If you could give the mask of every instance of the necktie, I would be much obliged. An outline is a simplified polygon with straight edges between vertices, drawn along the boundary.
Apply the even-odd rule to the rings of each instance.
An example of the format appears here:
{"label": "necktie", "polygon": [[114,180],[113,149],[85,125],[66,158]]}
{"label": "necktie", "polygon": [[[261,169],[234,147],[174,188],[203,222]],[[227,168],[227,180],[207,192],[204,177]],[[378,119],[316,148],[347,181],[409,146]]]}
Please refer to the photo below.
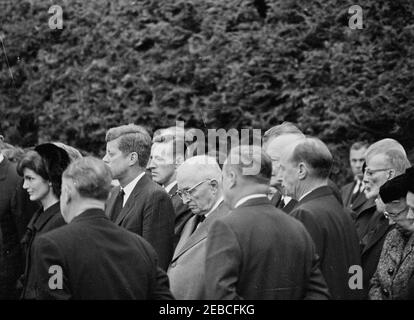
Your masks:
{"label": "necktie", "polygon": [[205,215],[197,215],[196,220],[195,227],[193,231],[194,232],[205,219]]}
{"label": "necktie", "polygon": [[277,204],[277,208],[281,208],[281,209],[285,207],[284,197],[282,195],[282,197],[278,205]]}
{"label": "necktie", "polygon": [[120,189],[120,192],[119,192],[115,201],[114,208],[112,214],[111,220],[114,222],[115,222],[121,211],[123,207],[123,205],[124,197],[125,193],[123,189]]}

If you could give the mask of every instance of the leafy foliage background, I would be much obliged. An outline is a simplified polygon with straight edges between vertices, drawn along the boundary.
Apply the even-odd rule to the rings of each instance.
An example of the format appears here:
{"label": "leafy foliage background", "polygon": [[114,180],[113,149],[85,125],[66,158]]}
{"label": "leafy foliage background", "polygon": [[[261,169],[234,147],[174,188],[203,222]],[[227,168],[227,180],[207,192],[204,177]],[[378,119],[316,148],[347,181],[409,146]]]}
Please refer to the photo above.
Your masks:
{"label": "leafy foliage background", "polygon": [[[0,0],[0,28],[14,80],[10,76],[4,53],[0,60],[0,105],[1,127],[12,143],[27,146],[50,140],[58,140],[99,155],[103,153],[105,131],[112,126],[133,122],[154,129],[175,124],[175,120],[184,120],[186,127],[213,128],[260,128],[264,130],[283,121],[294,121],[305,133],[318,136],[329,145],[337,160],[332,177],[342,184],[348,176],[348,148],[352,142],[362,139],[372,142],[385,137],[394,137],[408,149],[414,148],[414,0],[366,0],[357,2],[363,8],[364,30],[351,30],[348,26],[348,9],[355,1],[323,0],[118,0]],[[55,3],[63,7],[63,30],[50,30],[48,8]]]}

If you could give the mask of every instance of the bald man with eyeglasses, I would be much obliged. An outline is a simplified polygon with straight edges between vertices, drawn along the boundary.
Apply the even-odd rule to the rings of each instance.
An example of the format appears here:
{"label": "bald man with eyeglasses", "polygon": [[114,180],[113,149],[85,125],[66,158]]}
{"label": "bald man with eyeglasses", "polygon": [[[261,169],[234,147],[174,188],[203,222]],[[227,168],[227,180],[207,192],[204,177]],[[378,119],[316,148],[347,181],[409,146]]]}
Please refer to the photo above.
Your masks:
{"label": "bald man with eyeglasses", "polygon": [[205,266],[206,243],[209,228],[212,222],[221,217],[225,216],[229,211],[229,207],[223,202],[221,169],[217,163],[215,158],[207,156],[201,155],[187,159],[177,170],[177,194],[190,209],[194,215],[185,224],[168,270],[171,291],[176,299],[189,300],[200,300],[205,299],[205,276],[204,272]]}

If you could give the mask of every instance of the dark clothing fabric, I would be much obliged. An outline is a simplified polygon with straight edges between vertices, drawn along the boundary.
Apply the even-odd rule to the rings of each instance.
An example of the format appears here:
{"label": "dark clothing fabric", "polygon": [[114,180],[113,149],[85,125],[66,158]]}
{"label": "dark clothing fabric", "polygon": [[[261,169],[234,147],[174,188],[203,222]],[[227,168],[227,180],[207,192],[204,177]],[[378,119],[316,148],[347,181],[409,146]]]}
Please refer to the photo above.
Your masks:
{"label": "dark clothing fabric", "polygon": [[0,300],[7,299],[18,299],[18,293],[16,289],[16,284],[19,277],[24,272],[24,256],[20,242],[26,229],[27,224],[38,207],[36,203],[32,203],[29,199],[27,192],[22,188],[23,182],[21,178],[17,175],[15,164],[11,163],[6,157],[0,164]]}
{"label": "dark clothing fabric", "polygon": [[374,215],[375,215],[376,211],[376,207],[374,199],[368,199],[361,208],[360,208],[358,212],[354,212],[354,220],[358,235],[359,239],[362,240],[362,239],[366,234],[368,232],[368,228],[371,220]]}
{"label": "dark clothing fabric", "polygon": [[341,192],[335,183],[330,179],[328,179],[328,186],[331,190],[333,194],[340,204],[343,205],[342,196],[341,197]]}
{"label": "dark clothing fabric", "polygon": [[206,274],[205,279],[207,299],[250,299],[257,300],[280,299],[327,299],[329,295],[326,284],[320,271],[313,241],[303,225],[280,210],[275,208],[267,198],[258,198],[249,200],[223,217],[214,221],[209,230],[207,238],[206,259]]}
{"label": "dark clothing fabric", "polygon": [[357,182],[355,181],[345,185],[341,190],[341,194],[343,203],[344,206],[352,210],[358,215],[361,211],[361,209],[364,209],[364,205],[368,200],[365,196],[364,192],[360,192],[355,196],[353,196],[353,191],[355,187]]}
{"label": "dark clothing fabric", "polygon": [[34,285],[34,281],[36,277],[36,273],[33,269],[33,265],[35,262],[33,259],[33,244],[36,238],[43,234],[60,227],[66,224],[60,212],[60,203],[58,202],[43,211],[43,207],[37,211],[29,223],[25,234],[22,240],[22,244],[25,252],[26,261],[24,273],[20,281],[22,284],[22,288],[21,299],[30,299],[33,295]]}
{"label": "dark clothing fabric", "polygon": [[311,235],[316,245],[316,250],[321,262],[321,269],[333,299],[359,299],[361,294],[360,290],[351,290],[348,284],[350,275],[349,268],[354,265],[360,265],[360,250],[358,238],[353,221],[349,215],[345,212],[343,207],[334,195],[330,187],[324,186],[314,190],[301,199],[295,208],[290,214],[303,223]]}
{"label": "dark clothing fabric", "polygon": [[150,243],[157,253],[160,266],[165,270],[167,269],[173,254],[174,236],[174,228],[175,212],[170,198],[163,188],[157,184],[145,173],[138,182],[129,197],[125,205],[119,214],[114,220],[113,212],[115,203],[120,187],[115,187],[111,192],[106,208],[106,213],[116,225],[123,227],[132,232],[141,236]]}
{"label": "dark clothing fabric", "polygon": [[[104,299],[173,299],[168,287],[168,279],[165,273],[158,267],[156,254],[152,247],[141,237],[115,225],[106,217],[103,210],[95,209],[89,209],[73,219],[69,224],[38,237],[34,243],[34,270],[36,275],[33,299],[70,299],[81,300]],[[59,288],[52,279],[61,275],[62,282]],[[51,266],[58,266],[60,270],[50,273]],[[56,287],[50,287],[51,281]]]}
{"label": "dark clothing fabric", "polygon": [[368,296],[370,281],[376,271],[381,254],[384,242],[388,233],[394,228],[394,225],[390,225],[388,218],[387,220],[382,212],[375,211],[367,225],[366,231],[363,235],[360,244],[362,252],[361,255],[361,265],[363,269],[363,291],[364,297]]}
{"label": "dark clothing fabric", "polygon": [[408,237],[404,236],[401,232],[394,228],[393,230],[389,232],[385,240],[378,265],[375,273],[371,280],[371,284],[369,292],[369,298],[373,300],[394,300],[407,299],[408,297],[409,281],[414,274],[414,234]]}
{"label": "dark clothing fabric", "polygon": [[168,193],[171,199],[174,208],[175,214],[174,240],[174,249],[175,249],[179,241],[184,227],[187,222],[193,215],[191,211],[186,204],[183,203],[182,199],[178,196],[177,191],[178,187],[177,183]]}
{"label": "dark clothing fabric", "polygon": [[286,213],[290,213],[293,210],[297,203],[298,202],[294,199],[293,198],[286,204],[284,200],[283,200],[280,192],[276,192],[273,196],[271,200],[270,200],[273,205],[277,208],[280,209]]}

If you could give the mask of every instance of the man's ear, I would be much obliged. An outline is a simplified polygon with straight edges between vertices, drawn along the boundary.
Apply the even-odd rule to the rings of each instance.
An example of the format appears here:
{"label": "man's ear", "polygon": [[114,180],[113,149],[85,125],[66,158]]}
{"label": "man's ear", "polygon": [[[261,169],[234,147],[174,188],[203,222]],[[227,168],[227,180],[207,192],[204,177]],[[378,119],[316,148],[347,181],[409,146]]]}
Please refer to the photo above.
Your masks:
{"label": "man's ear", "polygon": [[4,138],[1,134],[0,137],[0,142],[4,142]]}
{"label": "man's ear", "polygon": [[300,180],[304,180],[308,175],[308,170],[307,166],[304,162],[300,162],[298,165],[298,169],[297,171],[298,175],[298,179]]}
{"label": "man's ear", "polygon": [[129,162],[130,166],[135,165],[137,162],[138,164],[138,154],[135,152],[131,152],[129,155]]}
{"label": "man's ear", "polygon": [[396,171],[394,169],[390,169],[389,173],[388,174],[387,180],[389,180],[393,179],[396,175]]}

